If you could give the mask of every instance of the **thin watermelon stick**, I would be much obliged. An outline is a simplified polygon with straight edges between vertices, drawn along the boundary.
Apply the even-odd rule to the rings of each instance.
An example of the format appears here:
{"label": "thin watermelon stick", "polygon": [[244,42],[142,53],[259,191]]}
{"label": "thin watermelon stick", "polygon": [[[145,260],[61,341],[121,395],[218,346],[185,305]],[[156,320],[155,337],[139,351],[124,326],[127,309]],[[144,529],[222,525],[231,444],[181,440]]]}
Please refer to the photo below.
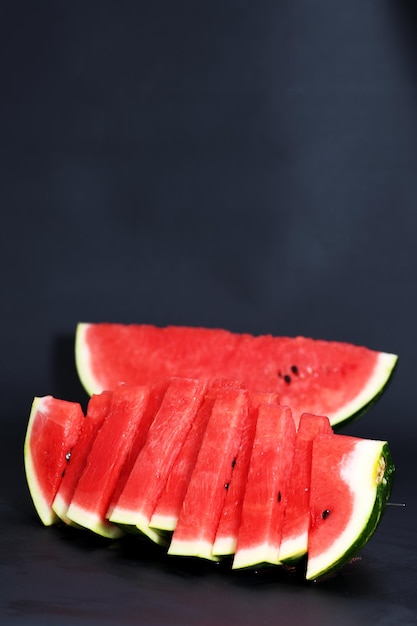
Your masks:
{"label": "thin watermelon stick", "polygon": [[130,388],[122,385],[114,390],[110,409],[101,428],[96,436],[88,456],[86,466],[79,479],[67,512],[67,517],[74,523],[91,530],[106,537],[115,538],[122,534],[121,529],[107,521],[106,514],[124,464],[127,458],[130,448],[139,429],[149,403],[150,391],[148,387],[140,387]]}
{"label": "thin watermelon stick", "polygon": [[210,387],[193,423],[190,432],[186,438],[172,467],[164,488],[154,510],[149,526],[159,530],[170,531],[175,530],[190,477],[194,467],[208,421],[218,392],[221,389],[228,387],[244,388],[244,382],[225,379],[215,380]]}
{"label": "thin watermelon stick", "polygon": [[168,478],[172,467],[184,441],[188,435],[198,411],[203,401],[206,389],[206,383],[198,380],[182,378],[173,378],[170,383],[159,409],[151,425],[144,445],[138,455],[117,501],[113,507],[108,513],[110,521],[117,524],[125,524],[133,526],[158,543],[162,543],[163,539],[160,534],[149,527],[153,511]]}
{"label": "thin watermelon stick", "polygon": [[86,465],[88,454],[95,438],[104,421],[104,420],[110,409],[112,395],[112,391],[105,391],[100,394],[93,395],[90,399],[87,407],[87,411],[78,440],[68,459],[68,463],[64,471],[60,485],[52,505],[52,508],[61,520],[68,524],[72,524],[71,520],[67,517],[67,511],[76,487],[78,480]]}
{"label": "thin watermelon stick", "polygon": [[239,449],[234,463],[233,478],[228,489],[220,518],[212,551],[214,555],[219,556],[230,555],[235,553],[245,488],[249,467],[258,410],[261,404],[279,404],[279,395],[274,392],[253,392],[250,396],[250,406]]}
{"label": "thin watermelon stick", "polygon": [[277,405],[263,405],[259,409],[247,483],[243,501],[241,522],[238,534],[236,551],[232,566],[234,569],[253,566],[265,563],[279,564],[278,558],[282,527],[288,492],[288,483],[292,466],[295,438],[295,425],[290,408]]}
{"label": "thin watermelon stick", "polygon": [[212,549],[226,493],[233,479],[234,460],[237,455],[248,410],[247,390],[242,389],[226,388],[219,391],[204,435],[195,466],[191,475],[188,487],[168,552],[173,555],[197,556],[213,560]]}
{"label": "thin watermelon stick", "polygon": [[312,451],[314,438],[320,433],[329,434],[333,432],[328,417],[319,416],[307,413],[301,415],[296,437],[293,467],[291,474],[287,504],[279,552],[279,562],[289,562],[297,560],[307,552],[310,517],[310,510],[309,505],[311,473]]}

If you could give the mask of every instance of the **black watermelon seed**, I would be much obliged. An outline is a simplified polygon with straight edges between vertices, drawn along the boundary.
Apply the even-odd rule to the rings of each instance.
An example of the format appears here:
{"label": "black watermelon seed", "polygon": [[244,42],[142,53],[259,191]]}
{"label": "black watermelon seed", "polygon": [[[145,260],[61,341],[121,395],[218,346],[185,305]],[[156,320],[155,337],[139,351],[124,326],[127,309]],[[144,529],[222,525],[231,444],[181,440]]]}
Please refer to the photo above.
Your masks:
{"label": "black watermelon seed", "polygon": [[233,469],[235,467],[237,460],[238,459],[234,458],[231,465]]}
{"label": "black watermelon seed", "polygon": [[299,371],[298,372],[298,367],[295,365],[294,364],[291,368],[291,372],[292,370],[293,374],[298,375]]}
{"label": "black watermelon seed", "polygon": [[224,486],[227,491],[230,485],[230,482],[226,482]]}
{"label": "black watermelon seed", "polygon": [[322,519],[324,520],[329,516],[330,512],[330,511],[331,510],[327,509],[322,512]]}
{"label": "black watermelon seed", "polygon": [[278,502],[281,502],[282,496],[280,491],[278,491],[278,495],[277,498]]}
{"label": "black watermelon seed", "polygon": [[287,384],[289,384],[291,382],[291,378],[288,374],[284,376],[284,379]]}

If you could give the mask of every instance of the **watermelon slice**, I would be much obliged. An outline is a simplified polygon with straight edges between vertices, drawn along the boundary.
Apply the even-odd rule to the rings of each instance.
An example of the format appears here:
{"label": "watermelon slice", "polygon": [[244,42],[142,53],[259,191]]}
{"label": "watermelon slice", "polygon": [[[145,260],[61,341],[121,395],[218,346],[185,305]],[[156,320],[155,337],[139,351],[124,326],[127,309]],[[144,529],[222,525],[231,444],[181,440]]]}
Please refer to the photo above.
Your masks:
{"label": "watermelon slice", "polygon": [[258,412],[255,436],[251,452],[249,471],[244,496],[236,549],[232,567],[235,569],[263,564],[278,564],[281,535],[288,494],[289,478],[291,474],[296,433],[294,421],[290,409],[279,405],[261,405]]}
{"label": "watermelon slice", "polygon": [[344,422],[363,412],[381,393],[392,376],[398,356],[345,343],[316,340],[300,337],[290,338],[231,333],[227,330],[173,326],[161,328],[150,325],[95,324],[81,323],[77,327],[75,347],[77,369],[82,383],[90,394],[113,388],[120,382],[131,384],[149,385],[156,377],[177,376],[203,379],[224,378],[244,379],[249,391],[274,391],[280,394],[282,404],[290,406],[296,421],[304,411],[328,416],[332,425]]}
{"label": "watermelon slice", "polygon": [[193,471],[191,475],[179,517],[171,541],[168,553],[172,555],[196,556],[210,560],[214,559],[212,550],[220,517],[227,491],[233,481],[233,472],[248,411],[247,390],[232,388],[225,388],[218,391]]}
{"label": "watermelon slice", "polygon": [[369,440],[346,436],[321,434],[316,437],[313,444],[310,496],[310,509],[311,521],[308,540],[308,558],[306,578],[313,580],[328,575],[348,561],[363,547],[377,527],[391,492],[394,467],[386,441]]}
{"label": "watermelon slice", "polygon": [[241,513],[251,454],[256,425],[257,412],[262,404],[279,404],[279,395],[273,392],[259,392],[251,394],[250,406],[242,437],[233,472],[233,478],[228,489],[220,518],[212,551],[213,555],[218,556],[231,555],[235,553],[238,533],[241,519]]}
{"label": "watermelon slice", "polygon": [[197,380],[174,378],[169,385],[160,407],[149,429],[146,440],[135,461],[134,465],[117,501],[109,507],[108,516],[111,522],[118,524],[126,524],[135,526],[143,533],[158,542],[163,542],[161,535],[150,528],[150,522],[153,512],[170,473],[172,467],[184,441],[188,435],[203,400],[206,389],[206,384]]}
{"label": "watermelon slice", "polygon": [[53,501],[52,507],[57,516],[63,521],[68,524],[72,524],[71,520],[67,517],[67,512],[79,478],[86,465],[88,454],[93,441],[98,431],[102,425],[106,416],[109,411],[112,395],[112,391],[107,391],[91,397],[88,404],[86,417],[83,423],[83,427],[77,440],[76,445],[71,454],[70,462],[63,471],[62,479]]}
{"label": "watermelon slice", "polygon": [[132,389],[123,385],[113,391],[109,410],[100,429],[92,443],[84,470],[79,478],[69,506],[66,515],[71,522],[93,531],[105,537],[115,538],[122,534],[121,529],[115,525],[108,522],[106,515],[113,493],[116,487],[131,448],[140,428],[142,419],[147,421],[150,392],[149,387],[136,387]]}
{"label": "watermelon slice", "polygon": [[45,525],[51,525],[57,522],[58,518],[52,508],[52,504],[61,481],[62,475],[69,463],[72,449],[77,441],[84,418],[82,408],[78,403],[61,400],[48,396],[34,398],[29,419],[24,446],[24,459],[26,476],[31,496],[37,513]]}
{"label": "watermelon slice", "polygon": [[279,551],[279,560],[286,563],[298,560],[302,556],[308,552],[308,537],[310,521],[310,512],[309,503],[311,476],[312,450],[313,442],[316,436],[321,433],[332,434],[332,429],[327,417],[305,413],[301,416],[296,436],[293,464],[288,491],[288,498]]}

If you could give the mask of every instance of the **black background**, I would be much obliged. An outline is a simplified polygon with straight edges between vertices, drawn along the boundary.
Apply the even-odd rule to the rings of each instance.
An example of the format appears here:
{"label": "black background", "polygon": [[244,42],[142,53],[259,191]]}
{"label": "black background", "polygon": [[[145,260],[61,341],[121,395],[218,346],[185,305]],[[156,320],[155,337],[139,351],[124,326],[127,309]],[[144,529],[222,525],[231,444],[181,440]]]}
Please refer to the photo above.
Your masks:
{"label": "black background", "polygon": [[[331,624],[337,614],[364,624],[417,623],[414,459],[417,292],[416,288],[417,182],[417,13],[413,2],[374,0],[368,2],[215,0],[209,1],[46,1],[4,2],[1,8],[1,225],[0,236],[2,307],[1,339],[2,443],[1,497],[4,526],[1,569],[4,619],[45,624],[78,620],[82,623],[206,624],[236,619],[236,623],[274,624],[279,613],[292,616],[295,623],[308,613],[313,624]],[[224,575],[166,571],[165,561],[152,553],[134,563],[115,550],[109,562],[107,548],[40,526],[31,508],[22,468],[22,444],[32,397],[49,393],[84,403],[86,397],[75,374],[72,339],[77,321],[106,321],[215,326],[257,334],[302,335],[348,341],[400,355],[399,368],[388,391],[367,415],[349,427],[348,433],[390,440],[398,475],[393,500],[407,507],[391,507],[357,571],[319,592],[287,583],[239,585]],[[109,593],[113,585],[121,602]]]}

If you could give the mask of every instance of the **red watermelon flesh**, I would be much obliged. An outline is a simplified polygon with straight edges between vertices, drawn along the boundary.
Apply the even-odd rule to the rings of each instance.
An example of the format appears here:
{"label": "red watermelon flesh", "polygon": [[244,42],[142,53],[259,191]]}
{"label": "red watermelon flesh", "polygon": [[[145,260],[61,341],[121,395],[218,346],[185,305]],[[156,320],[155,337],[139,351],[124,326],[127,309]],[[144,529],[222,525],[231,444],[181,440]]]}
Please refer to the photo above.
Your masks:
{"label": "red watermelon flesh", "polygon": [[250,567],[262,563],[279,564],[279,549],[284,515],[288,494],[288,486],[292,465],[296,431],[290,408],[277,405],[263,405],[259,407],[254,440],[251,453],[250,464],[244,496],[235,554],[232,568]]}
{"label": "red watermelon flesh", "polygon": [[312,458],[310,498],[310,524],[308,540],[308,559],[306,575],[307,579],[316,579],[324,574],[328,575],[356,554],[373,533],[378,524],[390,495],[394,468],[386,442],[339,435],[329,435],[321,434],[314,439]]}
{"label": "red watermelon flesh", "polygon": [[156,541],[161,541],[161,537],[150,528],[149,524],[154,510],[182,444],[188,435],[204,398],[207,383],[192,379],[175,378],[171,380],[160,407],[149,429],[146,440],[136,459],[130,474],[118,499],[108,512],[108,517],[112,523],[134,525],[143,533]]}
{"label": "red watermelon flesh", "polygon": [[176,525],[191,474],[195,464],[207,423],[210,417],[211,413],[218,390],[224,388],[244,388],[242,381],[217,380],[209,389],[193,423],[190,432],[184,442],[171,470],[163,490],[154,510],[149,524],[151,528],[168,531],[173,531]]}
{"label": "red watermelon flesh", "polygon": [[308,339],[303,337],[289,338],[232,333],[227,330],[173,326],[159,328],[151,325],[93,324],[78,324],[76,340],[76,359],[78,372],[85,387],[91,393],[114,387],[121,381],[131,384],[149,384],[158,376],[182,376],[203,379],[217,377],[244,379],[249,391],[274,391],[280,394],[282,404],[291,406],[295,420],[305,411],[328,416],[333,425],[345,421],[361,411],[378,396],[390,378],[397,360],[397,356],[346,343]]}
{"label": "red watermelon flesh", "polygon": [[87,412],[82,426],[83,426],[68,463],[63,473],[62,479],[53,502],[52,507],[59,518],[69,524],[71,523],[66,514],[76,487],[79,478],[85,466],[90,448],[95,437],[98,431],[102,425],[110,407],[112,395],[112,391],[107,391],[100,394],[93,395],[90,399],[87,408]]}
{"label": "red watermelon flesh", "polygon": [[130,388],[123,385],[113,391],[110,408],[103,423],[92,444],[84,470],[79,478],[67,512],[67,517],[74,523],[89,529],[104,536],[112,538],[120,536],[122,532],[118,527],[107,522],[106,515],[112,495],[116,487],[125,462],[144,415],[147,415],[147,409],[150,393],[149,388],[145,387]]}
{"label": "red watermelon flesh", "polygon": [[321,433],[332,434],[332,428],[327,417],[305,413],[301,416],[296,435],[293,464],[288,491],[288,497],[279,551],[279,562],[286,562],[296,560],[307,552],[308,544],[308,536],[310,521],[310,510],[309,505],[311,474],[312,450],[314,438]]}
{"label": "red watermelon flesh", "polygon": [[212,549],[220,516],[227,491],[233,480],[234,464],[238,451],[248,410],[248,395],[246,390],[233,388],[225,388],[218,391],[204,435],[196,462],[190,479],[176,527],[173,534],[168,552],[170,554],[188,556],[198,556],[209,560],[213,559]]}
{"label": "red watermelon flesh", "polygon": [[33,502],[42,522],[47,526],[57,522],[58,518],[52,508],[52,504],[61,481],[63,473],[67,467],[71,452],[77,441],[84,419],[84,415],[81,407],[78,403],[61,400],[48,396],[34,398],[25,439],[24,453],[25,469],[28,483]]}
{"label": "red watermelon flesh", "polygon": [[240,523],[243,498],[249,467],[251,453],[255,431],[257,414],[259,407],[264,404],[279,404],[279,395],[273,392],[255,392],[250,395],[250,405],[245,425],[243,431],[242,439],[236,459],[233,471],[233,478],[227,491],[212,551],[215,556],[229,555],[235,553],[238,532]]}

